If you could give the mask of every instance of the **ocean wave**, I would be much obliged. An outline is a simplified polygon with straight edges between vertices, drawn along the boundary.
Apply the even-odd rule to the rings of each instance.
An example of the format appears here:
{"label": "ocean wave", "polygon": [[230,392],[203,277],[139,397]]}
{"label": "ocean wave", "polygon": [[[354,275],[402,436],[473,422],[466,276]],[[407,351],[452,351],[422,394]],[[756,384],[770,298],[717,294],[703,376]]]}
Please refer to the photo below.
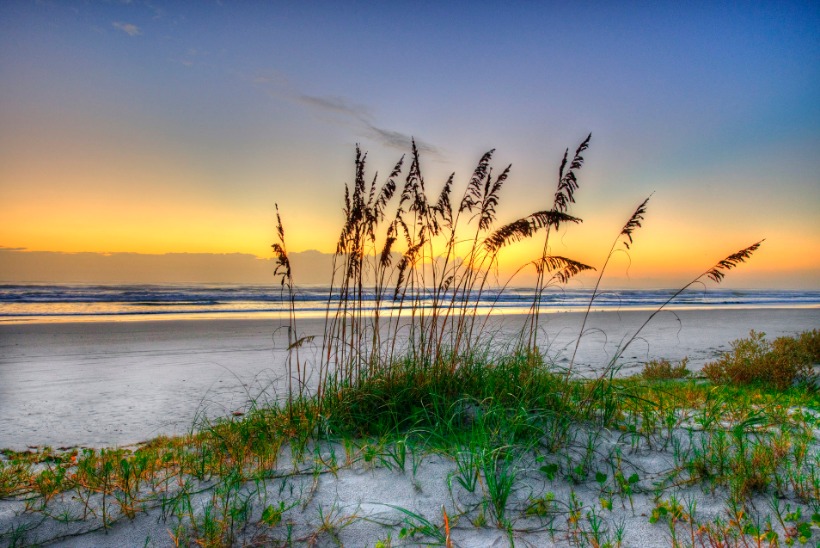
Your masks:
{"label": "ocean wave", "polygon": [[[0,284],[0,317],[63,316],[117,316],[128,315],[222,313],[259,313],[280,312],[288,309],[289,300],[279,289],[268,286],[221,285],[132,285],[26,284]],[[684,292],[674,300],[675,307],[729,307],[820,306],[820,291],[758,290],[717,290]],[[666,302],[675,290],[629,290],[604,291],[596,295],[592,306],[596,309],[621,309],[658,307]],[[533,302],[534,292],[527,288],[491,289],[469,295],[467,301],[483,310],[497,308],[508,310],[527,309]],[[329,286],[298,287],[293,297],[294,308],[301,312],[318,312],[339,301],[338,291],[331,294]],[[563,310],[587,308],[593,293],[590,289],[563,289],[544,293],[540,304],[547,309]],[[365,289],[361,296],[362,309],[373,310],[380,300],[380,307],[395,308],[392,292],[377,293],[372,289]],[[436,295],[430,291],[413,295],[414,302],[425,308],[450,301],[452,292]]]}

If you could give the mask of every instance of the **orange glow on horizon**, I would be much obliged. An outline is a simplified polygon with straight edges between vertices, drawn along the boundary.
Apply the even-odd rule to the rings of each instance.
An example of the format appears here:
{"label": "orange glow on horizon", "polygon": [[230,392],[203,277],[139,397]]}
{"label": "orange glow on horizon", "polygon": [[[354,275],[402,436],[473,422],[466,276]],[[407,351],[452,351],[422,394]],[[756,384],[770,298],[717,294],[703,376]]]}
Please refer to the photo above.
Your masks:
{"label": "orange glow on horizon", "polygon": [[[184,210],[177,203],[144,201],[132,203],[129,208],[115,208],[113,204],[83,200],[67,203],[59,196],[52,200],[40,200],[34,213],[8,202],[0,208],[0,214],[7,221],[0,230],[0,241],[4,247],[20,247],[32,251],[163,254],[168,253],[245,253],[268,259],[270,246],[274,239],[274,213],[260,210],[249,213],[222,209],[216,204],[189,203]],[[673,222],[636,233],[632,249],[627,252],[620,242],[607,268],[609,275],[641,277],[672,277],[699,273],[727,255],[755,242],[754,238],[741,239],[736,236],[709,239],[678,230]],[[820,264],[820,251],[815,248],[810,237],[784,232],[770,236],[745,268],[761,271],[779,272],[815,268]],[[309,215],[286,211],[286,240],[291,253],[313,250],[332,254],[339,228],[327,220],[324,226]],[[567,234],[553,234],[551,252],[600,268],[612,242],[595,237],[583,230],[575,229]],[[544,237],[540,235],[532,241],[514,244],[502,250],[499,263],[500,273],[507,276],[539,255]]]}
{"label": "orange glow on horizon", "polygon": [[[35,158],[22,158],[19,164],[4,167],[4,177],[23,183],[4,187],[4,199],[0,205],[0,245],[34,251],[155,254],[180,253],[248,254],[265,259],[270,258],[270,246],[275,236],[274,193],[286,196],[280,207],[285,226],[287,247],[291,253],[313,250],[332,254],[343,218],[337,194],[311,200],[299,195],[299,188],[315,186],[310,181],[286,189],[265,188],[265,197],[197,192],[197,173],[166,163],[138,169],[136,159],[122,158],[124,167],[115,169],[112,163],[72,157],[65,150],[45,166],[37,163]],[[778,224],[773,234],[749,234],[742,219],[724,218],[714,225],[696,221],[659,200],[660,207],[651,202],[644,226],[636,230],[631,250],[625,254],[622,242],[610,261],[605,279],[664,279],[686,282],[726,256],[766,236],[767,240],[743,270],[771,274],[773,281],[782,273],[820,269],[820,250],[813,238],[811,228],[789,220]],[[600,268],[627,212],[607,212],[583,214],[590,217],[582,224],[551,234],[550,252]],[[516,243],[501,251],[498,278],[503,282],[521,266],[540,256],[544,236],[542,232],[530,241]],[[717,225],[733,228],[722,233]],[[512,220],[504,217],[497,225]]]}

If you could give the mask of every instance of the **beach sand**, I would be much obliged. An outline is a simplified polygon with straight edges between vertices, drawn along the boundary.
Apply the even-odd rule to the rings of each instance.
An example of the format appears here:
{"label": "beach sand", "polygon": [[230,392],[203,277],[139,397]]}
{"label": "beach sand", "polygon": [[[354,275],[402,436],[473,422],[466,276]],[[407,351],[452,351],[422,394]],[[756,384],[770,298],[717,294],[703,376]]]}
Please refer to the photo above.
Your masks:
{"label": "beach sand", "polygon": [[[28,446],[107,446],[131,444],[154,436],[188,431],[202,414],[223,415],[244,408],[249,395],[274,399],[286,387],[282,335],[270,321],[246,320],[26,324],[0,325],[0,446],[22,449]],[[392,539],[394,545],[424,545],[433,538],[399,538],[401,529],[419,525],[404,509],[441,525],[443,508],[452,516],[465,508],[480,508],[483,495],[466,491],[452,480],[456,465],[450,456],[422,454],[414,472],[410,455],[404,472],[361,458],[363,449],[326,446],[315,449],[328,460],[332,449],[340,459],[350,458],[354,463],[333,472],[314,473],[310,460],[293,462],[286,447],[269,479],[246,484],[240,493],[250,501],[251,523],[258,522],[264,505],[280,500],[289,508],[282,516],[297,544],[371,546],[378,540]],[[592,469],[606,469],[613,450],[623,447],[627,476],[634,471],[641,478],[631,499],[616,498],[612,512],[600,510],[600,488],[593,479],[574,484],[562,479],[550,480],[540,470],[541,462],[518,461],[515,465],[516,482],[508,504],[518,516],[510,533],[496,527],[490,515],[486,525],[477,527],[465,518],[451,523],[455,547],[571,545],[572,533],[564,514],[558,514],[558,530],[550,533],[538,519],[525,517],[529,500],[551,493],[563,505],[575,495],[586,511],[598,507],[609,538],[622,525],[624,546],[670,546],[671,538],[666,523],[651,524],[648,517],[654,508],[653,484],[674,465],[670,448],[630,446],[619,432],[597,432],[594,439],[583,441],[591,432],[576,431],[578,447],[594,444],[596,457]],[[757,309],[753,310],[690,310],[662,314],[625,354],[622,374],[637,372],[641,362],[652,357],[691,358],[690,367],[696,370],[753,328],[774,337],[820,326],[820,309]],[[99,519],[39,522],[40,514],[25,512],[24,500],[0,500],[0,533],[37,524],[25,537],[27,543],[51,542],[61,546],[171,546],[175,520],[165,518],[158,502],[132,519],[121,519],[108,530],[101,530]],[[595,313],[591,319],[578,358],[587,374],[606,361],[620,342],[647,318],[647,312]],[[558,363],[565,363],[580,326],[581,314],[549,314],[542,340]],[[680,500],[697,500],[698,517],[705,522],[725,514],[725,492],[707,493],[698,484],[675,491]],[[283,524],[271,538],[269,530],[244,530],[244,540],[264,545],[281,545],[288,534]],[[494,317],[488,328],[500,343],[521,325],[521,317]],[[191,509],[199,517],[213,500],[208,485],[192,485]],[[57,506],[76,513],[80,508],[69,492]],[[322,327],[317,321],[304,321],[298,329],[308,334]],[[765,510],[769,500],[759,496],[751,502]]]}
{"label": "beach sand", "polygon": [[[223,416],[244,409],[251,398],[270,401],[284,395],[287,384],[285,331],[273,320],[211,320],[0,324],[0,448],[24,449],[32,445],[105,447],[137,443],[162,434],[170,435],[187,432],[203,417]],[[623,355],[621,374],[637,373],[645,360],[663,357],[676,360],[689,355],[689,368],[695,370],[728,349],[731,340],[747,336],[750,329],[766,332],[769,337],[792,334],[820,326],[820,308],[788,309],[759,309],[683,310],[660,313]],[[578,352],[576,372],[589,375],[604,366],[618,347],[647,317],[649,312],[637,311],[592,313]],[[581,313],[545,314],[540,345],[559,365],[567,365],[581,324]],[[493,316],[485,331],[501,347],[521,328],[522,315]],[[321,334],[321,319],[300,320],[299,334]],[[316,363],[308,348],[301,356]]]}

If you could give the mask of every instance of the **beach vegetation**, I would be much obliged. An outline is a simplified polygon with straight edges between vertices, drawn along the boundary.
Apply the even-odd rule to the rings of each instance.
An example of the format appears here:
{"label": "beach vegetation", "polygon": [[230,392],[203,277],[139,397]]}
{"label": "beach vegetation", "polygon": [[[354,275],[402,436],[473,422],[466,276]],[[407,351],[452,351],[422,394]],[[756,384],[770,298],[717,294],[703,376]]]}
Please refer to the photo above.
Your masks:
{"label": "beach vegetation", "polygon": [[[713,494],[725,489],[727,503],[743,507],[752,499],[778,500],[780,519],[773,508],[761,518],[760,535],[800,541],[795,528],[814,534],[812,516],[820,511],[820,450],[814,433],[820,424],[820,395],[801,385],[782,390],[764,385],[718,385],[690,378],[675,381],[617,377],[608,388],[621,395],[604,421],[599,409],[575,406],[586,397],[591,380],[569,379],[542,364],[519,358],[458,368],[456,382],[441,373],[419,386],[410,383],[412,369],[394,373],[393,383],[386,386],[373,379],[320,402],[310,398],[255,409],[241,417],[227,417],[181,438],[161,438],[134,449],[7,452],[0,462],[1,499],[26,501],[24,515],[58,521],[65,504],[72,500],[71,522],[90,531],[153,512],[163,515],[180,544],[229,545],[250,540],[303,543],[318,538],[334,539],[360,515],[352,510],[311,504],[322,477],[358,467],[401,474],[399,448],[406,447],[406,475],[427,474],[424,455],[436,455],[452,463],[446,478],[452,495],[446,511],[451,524],[477,523],[514,531],[552,531],[556,541],[616,540],[619,523],[609,508],[634,508],[637,501],[658,495],[672,507],[672,495],[686,510],[688,501],[675,493],[693,486]],[[673,519],[679,543],[703,540],[750,537],[750,514],[718,517],[696,516],[688,510]],[[443,516],[395,509],[395,519],[382,520],[396,538],[436,544],[444,536]],[[642,452],[667,448],[672,464],[643,481],[646,473],[634,459]],[[19,521],[0,533],[23,545],[34,541],[38,530]],[[391,389],[402,406],[376,420],[374,414],[390,399]],[[576,502],[555,490],[562,485],[574,486]],[[659,508],[657,522],[669,530],[670,520]],[[325,414],[338,410],[339,416],[332,420]],[[571,394],[564,407],[563,391]],[[553,426],[566,432],[552,435]]]}
{"label": "beach vegetation", "polygon": [[796,382],[803,382],[818,386],[818,376],[813,367],[820,362],[820,330],[815,329],[801,333],[798,337],[779,337],[770,342],[765,339],[765,333],[751,331],[748,338],[735,340],[731,344],[731,352],[725,353],[717,360],[704,365],[703,374],[712,382],[724,384],[748,384],[757,383],[770,385],[782,389],[792,385]]}
{"label": "beach vegetation", "polygon": [[[575,374],[575,353],[585,332],[586,319],[566,368],[555,364],[540,343],[545,327],[543,292],[593,267],[551,252],[550,241],[561,227],[582,222],[571,214],[589,136],[572,153],[564,152],[550,204],[498,227],[498,208],[511,168],[492,169],[492,151],[483,155],[459,198],[453,198],[455,176],[448,178],[434,200],[428,200],[419,151],[414,145],[407,160],[401,159],[384,181],[366,175],[366,154],[356,150],[353,181],[344,192],[345,221],[336,245],[333,276],[322,334],[302,333],[296,311],[297,288],[288,257],[285,227],[277,208],[277,241],[273,248],[284,297],[290,303],[287,330],[289,384],[286,399],[260,395],[243,413],[200,422],[187,436],[157,438],[132,448],[6,451],[0,459],[0,503],[12,503],[19,512],[0,533],[0,539],[15,544],[37,544],[106,529],[141,515],[159,515],[174,545],[308,545],[342,543],[347,530],[364,521],[384,528],[374,541],[449,546],[469,526],[501,532],[510,542],[533,534],[545,543],[621,547],[629,533],[627,517],[651,522],[676,545],[708,546],[816,541],[820,494],[820,395],[807,383],[793,383],[817,358],[818,330],[768,343],[757,333],[736,344],[698,379],[688,372],[687,362],[649,361],[639,376],[621,377],[619,359],[652,319],[686,289],[705,280],[721,281],[726,272],[749,259],[759,242],[721,259],[667,299],[590,379]],[[494,283],[499,254],[511,244],[543,235],[542,253],[523,266],[536,273],[535,295],[522,329],[508,342],[494,339],[487,320],[495,305],[481,306]],[[319,494],[353,468],[373,480],[389,471],[391,487],[408,486],[416,494],[434,490],[421,479],[440,481],[448,495],[428,509],[365,501],[384,510],[375,517],[336,496],[329,501]],[[617,247],[628,249],[647,211],[647,198],[624,223],[600,269],[587,316],[591,311],[605,267]],[[719,494],[726,505],[721,515],[696,513],[703,496]],[[39,524],[59,520],[70,515],[65,533],[49,536]],[[752,383],[736,380],[740,366],[767,372]],[[310,363],[306,346],[318,347],[319,362]],[[375,305],[365,308],[365,291],[375,291]],[[651,462],[645,456],[655,452],[665,457]],[[761,511],[760,498],[773,502]]]}
{"label": "beach vegetation", "polygon": [[688,358],[684,358],[675,365],[667,359],[661,359],[653,359],[644,364],[641,375],[645,380],[665,380],[682,379],[690,376],[693,373],[687,368]]}

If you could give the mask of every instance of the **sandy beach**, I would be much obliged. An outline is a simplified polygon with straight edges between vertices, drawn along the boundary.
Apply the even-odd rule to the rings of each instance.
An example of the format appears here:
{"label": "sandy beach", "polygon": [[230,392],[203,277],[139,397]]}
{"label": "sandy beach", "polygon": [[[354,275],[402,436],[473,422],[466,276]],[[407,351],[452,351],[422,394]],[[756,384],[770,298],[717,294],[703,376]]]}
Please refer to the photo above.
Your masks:
{"label": "sandy beach", "polygon": [[[274,320],[210,320],[121,322],[25,323],[0,325],[0,448],[24,449],[30,446],[66,447],[71,446],[103,447],[133,444],[159,435],[186,433],[203,417],[224,416],[244,409],[251,397],[261,401],[279,398],[286,388],[284,333]],[[747,335],[750,329],[766,332],[769,337],[792,334],[820,326],[820,308],[756,309],[683,310],[664,312],[655,318],[623,356],[621,374],[637,373],[644,361],[654,358],[678,359],[689,355],[689,369],[697,370],[729,347],[730,341]],[[597,312],[591,316],[577,356],[578,372],[589,374],[606,364],[619,345],[648,317],[647,311]],[[540,343],[558,365],[566,364],[580,328],[581,315],[577,313],[547,314]],[[486,330],[501,347],[521,327],[521,315],[493,316]],[[301,320],[297,328],[304,334],[321,334],[320,320]]]}
{"label": "sandy beach", "polygon": [[[242,499],[247,524],[230,544],[335,546],[410,545],[442,543],[444,512],[452,518],[449,533],[453,546],[563,546],[588,543],[592,538],[615,539],[622,546],[667,547],[673,539],[667,523],[649,520],[659,505],[655,490],[676,470],[679,451],[697,450],[690,419],[683,415],[666,443],[625,432],[573,426],[566,457],[520,453],[507,470],[515,478],[505,505],[513,517],[504,528],[494,525],[485,484],[471,491],[459,484],[459,454],[409,450],[404,461],[388,451],[373,459],[368,443],[312,443],[306,455],[284,446],[263,479],[237,485],[234,497]],[[274,321],[257,319],[121,322],[25,323],[0,325],[0,447],[16,449],[131,446],[159,435],[186,433],[209,419],[247,410],[250,399],[265,402],[284,396],[286,385],[284,331]],[[81,500],[70,492],[59,494],[44,511],[32,511],[23,497],[0,499],[0,537],[17,543],[68,546],[172,546],[183,537],[179,516],[195,527],[217,508],[221,487],[212,480],[189,478],[185,483],[141,489],[142,510],[128,517],[121,512],[110,527],[104,527],[106,499],[98,494]],[[636,373],[646,359],[690,357],[689,367],[696,371],[754,328],[772,337],[793,334],[820,326],[819,308],[677,310],[659,315],[619,360],[621,376]],[[596,312],[590,318],[577,357],[577,373],[588,376],[600,369],[646,319],[648,311]],[[547,314],[540,343],[557,366],[567,365],[583,318],[580,313]],[[697,483],[676,487],[673,495],[697,510],[697,523],[720,523],[726,514],[727,489],[709,492]],[[522,315],[494,316],[485,328],[488,344],[502,350],[522,324]],[[544,473],[545,465],[573,469],[567,460],[584,453],[588,469],[607,471],[573,480]],[[761,509],[754,519],[767,519],[768,499],[761,494],[751,496],[751,508]],[[299,322],[301,334],[318,334],[322,326],[320,319]],[[262,525],[270,508],[279,512],[275,526]],[[612,476],[630,479],[628,493]],[[185,511],[178,507],[180,490],[186,493]],[[682,522],[680,532],[696,534]],[[533,514],[533,503],[546,505]],[[305,348],[302,357],[315,360]],[[777,535],[790,534],[780,526]]]}

